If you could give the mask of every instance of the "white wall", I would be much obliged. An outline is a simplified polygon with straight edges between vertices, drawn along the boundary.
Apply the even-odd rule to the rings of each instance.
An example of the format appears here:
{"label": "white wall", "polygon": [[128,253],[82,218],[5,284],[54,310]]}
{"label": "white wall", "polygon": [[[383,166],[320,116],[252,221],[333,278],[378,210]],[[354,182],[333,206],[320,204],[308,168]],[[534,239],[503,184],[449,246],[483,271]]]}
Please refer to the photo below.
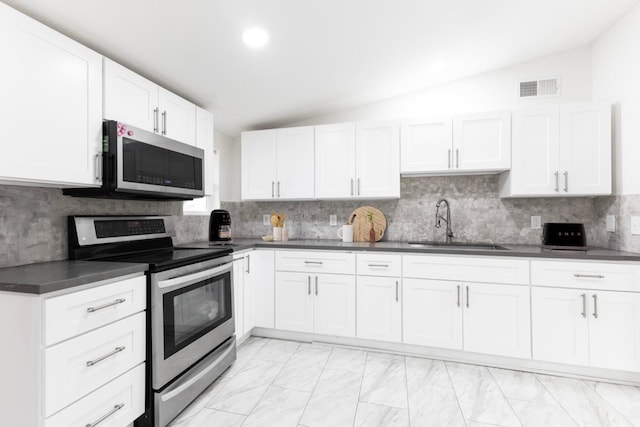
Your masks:
{"label": "white wall", "polygon": [[640,194],[640,168],[637,164],[640,160],[640,5],[633,9],[595,41],[592,48],[593,64],[593,90],[594,98],[608,101],[614,104],[612,124],[614,159],[614,192],[621,195]]}

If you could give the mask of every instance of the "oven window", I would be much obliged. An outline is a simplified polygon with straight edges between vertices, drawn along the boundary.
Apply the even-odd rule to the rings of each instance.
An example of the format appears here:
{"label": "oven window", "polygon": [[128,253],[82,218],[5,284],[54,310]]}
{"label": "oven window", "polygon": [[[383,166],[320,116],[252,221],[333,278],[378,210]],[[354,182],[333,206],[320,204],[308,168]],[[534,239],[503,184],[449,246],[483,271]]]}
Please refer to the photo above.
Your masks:
{"label": "oven window", "polygon": [[231,281],[231,272],[223,274],[174,291],[163,296],[164,334],[164,359],[169,357],[226,321],[232,318]]}

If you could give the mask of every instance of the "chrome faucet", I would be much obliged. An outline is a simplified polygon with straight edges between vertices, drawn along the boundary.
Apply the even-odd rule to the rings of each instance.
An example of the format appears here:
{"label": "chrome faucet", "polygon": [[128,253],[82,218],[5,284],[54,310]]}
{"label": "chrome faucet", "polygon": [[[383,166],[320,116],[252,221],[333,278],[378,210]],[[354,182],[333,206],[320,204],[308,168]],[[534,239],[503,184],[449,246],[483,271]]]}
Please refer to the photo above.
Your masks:
{"label": "chrome faucet", "polygon": [[[436,205],[436,222],[435,227],[440,229],[441,225],[441,220],[444,220],[446,223],[446,243],[452,243],[452,239],[454,236],[451,227],[450,209],[449,202],[445,199],[440,199]],[[439,211],[441,204],[446,204],[446,218],[440,215]]]}

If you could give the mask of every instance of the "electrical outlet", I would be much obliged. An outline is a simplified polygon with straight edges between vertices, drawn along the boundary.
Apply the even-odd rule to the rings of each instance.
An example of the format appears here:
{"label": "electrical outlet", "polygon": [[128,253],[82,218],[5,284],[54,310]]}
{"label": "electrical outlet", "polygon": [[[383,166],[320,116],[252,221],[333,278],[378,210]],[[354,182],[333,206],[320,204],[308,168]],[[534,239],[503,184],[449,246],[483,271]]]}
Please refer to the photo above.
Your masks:
{"label": "electrical outlet", "polygon": [[270,214],[263,214],[263,225],[271,225],[271,218]]}
{"label": "electrical outlet", "polygon": [[337,226],[337,215],[330,215],[330,220],[329,218],[330,226]]}
{"label": "electrical outlet", "polygon": [[607,215],[606,218],[606,231],[609,232],[615,232],[615,216],[613,215]]}
{"label": "electrical outlet", "polygon": [[538,230],[542,228],[541,225],[541,216],[531,216],[531,229]]}

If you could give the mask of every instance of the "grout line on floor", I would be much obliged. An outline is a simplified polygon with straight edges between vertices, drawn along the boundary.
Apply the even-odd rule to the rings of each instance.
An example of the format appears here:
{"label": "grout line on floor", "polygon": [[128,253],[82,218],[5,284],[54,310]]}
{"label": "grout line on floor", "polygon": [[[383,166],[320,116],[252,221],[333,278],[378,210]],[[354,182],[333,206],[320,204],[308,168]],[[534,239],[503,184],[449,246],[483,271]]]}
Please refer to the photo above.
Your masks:
{"label": "grout line on floor", "polygon": [[519,421],[521,426],[524,427],[524,424],[522,420],[518,414],[513,407],[511,403],[500,386],[498,382],[490,369],[486,368],[488,369],[486,369],[489,375],[494,382],[500,393],[503,397],[507,403],[512,412],[518,420]]}
{"label": "grout line on floor", "polygon": [[333,353],[334,349],[334,347],[332,346],[328,356],[322,369],[319,376],[315,383],[304,407],[298,419],[297,425],[302,425],[301,422],[310,401],[320,381],[320,379],[325,370],[328,363],[328,361]]}
{"label": "grout line on floor", "polygon": [[451,375],[449,371],[449,367],[447,363],[443,360],[443,364],[447,373],[447,376],[449,380],[451,387],[452,390],[456,399],[457,404],[465,426],[469,427],[468,426],[467,420],[463,411],[462,410],[458,395],[458,393],[455,388],[455,386],[452,380]]}

